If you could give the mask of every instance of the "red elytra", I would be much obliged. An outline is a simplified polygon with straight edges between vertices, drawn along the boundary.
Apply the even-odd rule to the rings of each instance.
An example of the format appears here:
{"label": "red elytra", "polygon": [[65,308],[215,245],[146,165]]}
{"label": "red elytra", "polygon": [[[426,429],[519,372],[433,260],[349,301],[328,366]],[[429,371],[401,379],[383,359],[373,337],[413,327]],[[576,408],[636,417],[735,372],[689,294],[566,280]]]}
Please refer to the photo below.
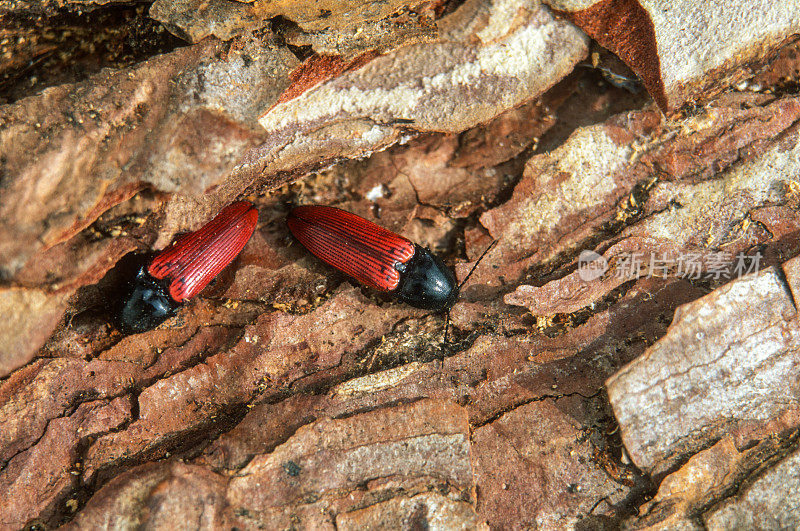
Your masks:
{"label": "red elytra", "polygon": [[288,228],[301,244],[317,257],[361,282],[376,289],[384,291],[393,291],[400,285],[401,273],[397,267],[408,263],[415,253],[415,244],[405,238],[356,215],[337,208],[324,206],[301,206],[293,209],[287,219]]}
{"label": "red elytra", "polygon": [[156,256],[147,268],[147,272],[155,279],[168,281],[169,296],[176,302],[180,303],[194,296],[204,289],[241,251],[252,235],[257,224],[258,212],[252,204],[246,201],[237,201],[227,206],[210,222],[198,230],[180,237],[170,246]]}

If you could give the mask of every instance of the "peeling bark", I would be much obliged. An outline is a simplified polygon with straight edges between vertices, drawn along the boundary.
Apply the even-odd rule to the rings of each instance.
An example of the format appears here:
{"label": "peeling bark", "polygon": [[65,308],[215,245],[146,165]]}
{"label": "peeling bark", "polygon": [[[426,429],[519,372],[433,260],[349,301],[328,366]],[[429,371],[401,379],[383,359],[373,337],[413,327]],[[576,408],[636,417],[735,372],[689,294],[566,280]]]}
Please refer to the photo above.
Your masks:
{"label": "peeling bark", "polygon": [[[197,528],[664,528],[796,527],[800,406],[797,338],[800,262],[800,56],[790,4],[771,11],[752,9],[736,20],[740,6],[625,2],[488,0],[404,3],[155,2],[149,12],[172,31],[194,42],[179,42],[140,7],[82,1],[0,2],[0,135],[0,458],[0,527],[173,527],[178,521]],[[432,249],[467,280],[449,316],[410,308],[334,272],[294,243],[283,222],[291,206],[314,203],[344,208]],[[233,199],[248,199],[259,208],[259,226],[241,254],[214,282],[153,331],[125,336],[114,325],[114,302],[140,264],[183,232],[195,230]],[[648,94],[596,42],[617,53],[641,78]]]}

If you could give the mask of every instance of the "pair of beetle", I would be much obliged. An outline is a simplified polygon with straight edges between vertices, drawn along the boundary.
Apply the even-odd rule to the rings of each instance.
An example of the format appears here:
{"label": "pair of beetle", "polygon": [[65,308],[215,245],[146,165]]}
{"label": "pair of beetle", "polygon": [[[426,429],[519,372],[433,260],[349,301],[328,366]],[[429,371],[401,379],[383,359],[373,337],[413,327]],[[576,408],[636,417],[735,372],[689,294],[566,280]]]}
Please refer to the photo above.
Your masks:
{"label": "pair of beetle", "polygon": [[[301,206],[293,209],[287,219],[288,227],[296,239],[318,258],[370,287],[393,294],[400,300],[418,308],[438,311],[448,309],[457,301],[460,288],[452,271],[436,256],[405,238],[356,215],[336,208],[323,206]],[[154,257],[149,264],[141,268],[118,317],[124,332],[135,333],[152,329],[173,314],[182,303],[199,293],[239,254],[255,230],[259,213],[248,201],[237,201],[227,206],[211,221],[199,230],[185,235]]]}

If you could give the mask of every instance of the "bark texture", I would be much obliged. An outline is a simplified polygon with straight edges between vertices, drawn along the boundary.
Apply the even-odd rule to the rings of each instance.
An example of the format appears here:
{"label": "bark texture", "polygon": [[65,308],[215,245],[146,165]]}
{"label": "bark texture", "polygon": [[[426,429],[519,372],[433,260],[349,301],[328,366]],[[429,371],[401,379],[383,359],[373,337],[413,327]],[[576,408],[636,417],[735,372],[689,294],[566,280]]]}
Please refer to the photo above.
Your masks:
{"label": "bark texture", "polygon": [[[800,328],[800,50],[796,4],[725,2],[471,0],[406,2],[238,2],[223,0],[142,3],[0,0],[0,448],[0,528],[172,528],[178,521],[194,528],[405,529],[788,528],[800,526]],[[293,241],[284,222],[288,210],[300,204],[325,204],[349,210],[428,247],[453,267],[464,288],[449,316],[407,307],[324,266]],[[259,224],[241,255],[208,287],[155,330],[123,336],[113,319],[121,294],[141,264],[183,232],[197,229],[233,199],[249,199],[259,208]]]}

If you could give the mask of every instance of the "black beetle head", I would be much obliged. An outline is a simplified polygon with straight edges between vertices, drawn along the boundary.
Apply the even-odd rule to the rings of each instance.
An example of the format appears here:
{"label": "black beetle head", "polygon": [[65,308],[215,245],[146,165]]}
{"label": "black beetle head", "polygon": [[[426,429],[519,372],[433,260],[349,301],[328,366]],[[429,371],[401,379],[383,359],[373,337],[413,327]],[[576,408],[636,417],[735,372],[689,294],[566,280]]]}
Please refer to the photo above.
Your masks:
{"label": "black beetle head", "polygon": [[397,289],[397,296],[401,301],[418,308],[437,311],[449,309],[458,299],[459,287],[452,271],[436,256],[422,247],[415,245],[415,254],[406,266],[401,279],[401,283]]}
{"label": "black beetle head", "polygon": [[137,333],[153,329],[174,313],[178,306],[160,284],[147,273],[142,267],[134,280],[132,290],[126,299],[119,315],[119,322],[124,333]]}

